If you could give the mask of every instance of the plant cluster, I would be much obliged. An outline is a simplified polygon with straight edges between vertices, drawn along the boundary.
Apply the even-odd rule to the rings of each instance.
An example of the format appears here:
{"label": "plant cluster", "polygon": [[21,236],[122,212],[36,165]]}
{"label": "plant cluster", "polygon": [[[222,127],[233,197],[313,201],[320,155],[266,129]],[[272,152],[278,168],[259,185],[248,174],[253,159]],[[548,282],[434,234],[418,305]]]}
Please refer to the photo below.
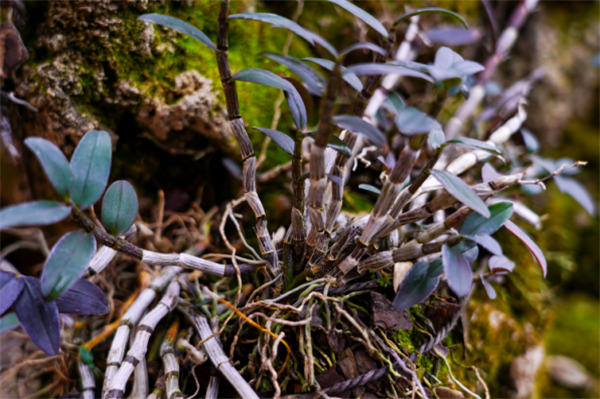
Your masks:
{"label": "plant cluster", "polygon": [[[582,163],[564,159],[555,161],[532,156],[539,146],[533,134],[521,128],[526,116],[523,103],[536,75],[494,96],[490,82],[493,71],[513,45],[503,34],[494,44],[495,52],[484,65],[465,59],[448,47],[439,47],[431,64],[415,62],[400,50],[413,42],[419,17],[438,13],[468,28],[466,22],[453,12],[437,8],[421,9],[399,17],[388,29],[368,13],[345,0],[328,0],[354,15],[380,35],[380,43],[358,43],[339,52],[322,37],[279,15],[259,13],[229,14],[229,1],[223,0],[219,14],[217,44],[196,28],[178,19],[158,14],[143,15],[139,20],[174,29],[199,41],[216,54],[230,126],[240,148],[244,197],[228,207],[228,212],[245,200],[256,217],[255,229],[261,256],[249,247],[255,259],[240,257],[224,235],[231,253],[231,264],[224,265],[187,252],[166,254],[140,248],[129,241],[136,233],[138,198],[130,182],[116,181],[105,191],[109,179],[112,149],[109,133],[91,130],[81,140],[69,162],[58,148],[44,138],[28,137],[24,143],[35,154],[61,201],[39,201],[7,207],[0,211],[0,228],[48,225],[72,216],[83,229],[66,234],[52,248],[39,279],[5,268],[0,273],[2,295],[0,332],[7,331],[20,325],[41,350],[54,356],[61,346],[59,314],[97,315],[109,312],[108,302],[100,289],[84,278],[102,271],[118,251],[164,270],[104,337],[117,330],[108,356],[103,391],[105,397],[122,398],[130,375],[144,359],[150,338],[159,321],[177,306],[197,330],[204,352],[188,342],[190,337],[178,339],[179,322],[172,324],[161,347],[168,397],[181,397],[176,350],[186,353],[198,366],[209,358],[243,398],[257,397],[256,390],[272,395],[317,389],[329,394],[351,390],[388,375],[393,376],[374,393],[400,396],[413,392],[426,397],[424,384],[433,389],[439,381],[421,378],[416,358],[425,355],[444,339],[456,321],[456,312],[410,353],[400,344],[399,327],[382,328],[383,312],[400,319],[402,311],[425,301],[436,290],[458,298],[459,304],[473,289],[473,281],[480,281],[492,300],[496,295],[492,285],[500,275],[514,271],[515,263],[503,255],[502,246],[491,236],[503,226],[524,242],[546,275],[546,261],[539,247],[510,218],[514,213],[535,224],[539,218],[505,190],[519,186],[530,191],[552,177],[561,190],[572,195],[591,213],[596,210],[580,183],[559,173],[574,173]],[[256,186],[256,157],[238,105],[237,82],[260,84],[282,89],[295,125],[285,132],[254,126],[290,155],[293,198],[291,223],[281,238],[273,239]],[[259,69],[246,69],[232,74],[228,60],[228,23],[238,19],[264,22],[287,30],[329,53],[327,58],[298,59],[284,54],[261,54],[287,67],[302,83]],[[371,214],[356,219],[341,212],[349,163],[356,158],[381,174],[378,181],[361,187],[378,195]],[[337,385],[322,377],[339,356],[357,356],[358,352],[344,351],[342,340],[357,343],[376,367],[358,377],[349,373]],[[393,89],[398,78],[418,80],[431,100],[427,107],[408,106],[406,99],[415,94]],[[223,277],[237,277],[238,289],[226,294],[199,284],[201,273]],[[242,275],[253,273],[264,265],[265,283],[249,296],[241,296]],[[456,96],[467,99],[444,128],[439,120],[447,99]],[[527,0],[518,6],[507,30],[514,34],[536,2]],[[346,66],[346,56],[354,50],[373,53],[374,62]],[[85,395],[93,395],[95,386],[88,366],[80,366]],[[495,98],[478,116],[473,130],[463,128],[485,98]],[[304,102],[310,97],[320,100],[319,115],[311,119]],[[100,222],[87,212],[104,194]],[[396,43],[396,30],[401,23],[410,23],[403,44]],[[396,293],[392,302],[386,298],[393,290],[370,279],[391,279]],[[89,352],[91,344],[80,349],[80,362],[94,364]],[[166,293],[149,313],[141,315],[166,286]],[[218,379],[211,379],[206,396],[218,393]],[[254,329],[261,331],[259,341],[236,343],[255,334]],[[326,348],[313,339],[324,332],[330,347]],[[129,332],[137,325],[136,334],[125,358]],[[511,137],[520,129],[526,150]],[[494,159],[501,161],[503,175],[492,166]],[[225,332],[223,346],[216,338],[215,331]],[[352,95],[352,107],[338,100]],[[484,161],[480,174],[468,171]],[[239,370],[234,367],[234,359],[244,359]],[[327,78],[312,65],[329,72]],[[286,355],[277,349],[284,344]],[[231,349],[228,357],[221,347]],[[262,299],[253,300],[262,290]],[[235,325],[227,325],[236,316]]]}

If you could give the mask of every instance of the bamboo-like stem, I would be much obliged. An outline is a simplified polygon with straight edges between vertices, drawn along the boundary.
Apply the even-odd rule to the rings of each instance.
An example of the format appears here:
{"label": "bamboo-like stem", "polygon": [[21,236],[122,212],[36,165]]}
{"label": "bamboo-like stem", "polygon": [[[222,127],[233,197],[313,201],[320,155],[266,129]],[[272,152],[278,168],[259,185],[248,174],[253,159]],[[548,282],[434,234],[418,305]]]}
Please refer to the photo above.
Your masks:
{"label": "bamboo-like stem", "polygon": [[297,265],[301,264],[305,249],[306,232],[304,220],[305,208],[305,179],[302,178],[303,170],[302,137],[298,132],[294,144],[294,152],[292,160],[292,173],[293,203],[291,219],[292,223],[292,237],[294,248],[294,258]]}
{"label": "bamboo-like stem", "polygon": [[211,375],[209,381],[205,397],[205,399],[218,399],[220,381],[220,377],[217,375]]}
{"label": "bamboo-like stem", "polygon": [[82,399],[95,399],[95,387],[96,389],[95,379],[91,368],[80,359],[82,358],[78,358],[77,361],[78,370],[80,375],[82,388]]}
{"label": "bamboo-like stem", "polygon": [[152,311],[142,318],[138,327],[135,339],[133,344],[115,375],[109,380],[108,391],[106,397],[110,399],[123,399],[125,386],[129,378],[135,367],[140,361],[147,351],[150,337],[154,329],[160,320],[177,305],[180,289],[178,281],[172,281],[167,288],[165,295]]}
{"label": "bamboo-like stem", "polygon": [[179,387],[179,365],[176,357],[174,353],[174,343],[179,327],[179,323],[177,319],[168,330],[161,345],[160,354],[163,361],[166,378],[166,389],[167,399],[184,398]]}
{"label": "bamboo-like stem", "polygon": [[115,334],[107,359],[107,367],[103,387],[103,397],[107,393],[112,379],[121,365],[124,355],[128,338],[132,327],[136,324],[142,314],[155,298],[157,294],[164,289],[167,284],[181,272],[182,268],[174,266],[164,269],[151,283],[149,287],[143,290],[121,319],[121,323]]}
{"label": "bamboo-like stem", "polygon": [[[101,272],[112,260],[116,256],[117,250],[106,246],[104,246],[98,250],[90,262],[89,266],[88,266],[84,275],[84,278],[88,278],[93,276]],[[118,238],[125,240],[129,240],[137,233],[138,229],[137,225],[133,225],[128,231]]]}
{"label": "bamboo-like stem", "polygon": [[220,371],[236,390],[243,399],[258,399],[258,396],[250,386],[233,366],[221,347],[216,337],[213,336],[213,332],[206,318],[190,308],[179,307],[189,318],[190,318],[202,340],[204,349],[215,367]]}
{"label": "bamboo-like stem", "polygon": [[[332,70],[325,95],[321,100],[320,117],[314,142],[311,149],[310,162],[310,186],[308,195],[309,207],[308,209],[312,228],[306,240],[307,247],[305,257],[308,261],[308,267],[313,273],[317,273],[319,264],[313,262],[312,256],[315,251],[324,253],[325,248],[322,248],[326,220],[325,207],[325,194],[327,183],[325,164],[325,149],[330,140],[332,133],[332,127],[331,123],[333,114],[334,103],[338,93],[341,79],[341,65],[338,61]],[[339,202],[341,208],[341,199],[334,195],[333,201]]]}
{"label": "bamboo-like stem", "polygon": [[452,139],[456,137],[463,125],[474,112],[484,97],[485,92],[484,85],[494,73],[498,65],[505,59],[518,37],[518,32],[530,12],[536,7],[538,0],[521,0],[520,4],[516,7],[511,16],[508,25],[499,37],[495,51],[493,55],[485,62],[485,69],[480,75],[477,84],[470,91],[469,99],[460,106],[455,115],[446,125],[444,130],[447,139]]}
{"label": "bamboo-like stem", "polygon": [[[229,0],[222,0],[218,20],[218,31],[216,55],[218,68],[226,100],[226,106],[230,126],[240,148],[240,152],[243,163],[243,181],[246,198],[256,217],[256,231],[262,256],[269,264],[268,269],[273,279],[281,272],[277,257],[267,226],[267,221],[264,208],[256,192],[256,159],[254,150],[240,113],[236,84],[232,79],[228,56],[228,33],[229,23],[227,18],[229,13]],[[276,293],[280,291],[283,281],[279,280],[273,289]]]}
{"label": "bamboo-like stem", "polygon": [[[148,395],[148,374],[146,361],[145,357],[141,357],[133,372],[134,376],[133,379],[134,381],[131,394],[129,395],[128,399],[145,399]],[[132,345],[134,341],[133,340],[137,335],[137,330],[134,330],[135,335],[130,336],[130,345]]]}

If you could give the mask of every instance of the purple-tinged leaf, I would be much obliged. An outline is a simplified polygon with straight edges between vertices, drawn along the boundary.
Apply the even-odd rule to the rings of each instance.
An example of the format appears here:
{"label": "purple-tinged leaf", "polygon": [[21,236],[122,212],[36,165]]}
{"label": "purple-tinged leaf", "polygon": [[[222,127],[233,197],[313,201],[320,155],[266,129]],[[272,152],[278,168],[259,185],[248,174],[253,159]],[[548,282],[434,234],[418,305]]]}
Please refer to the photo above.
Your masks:
{"label": "purple-tinged leaf", "polygon": [[232,76],[232,80],[256,83],[261,84],[280,89],[289,94],[286,98],[294,120],[300,131],[304,130],[307,122],[307,115],[305,106],[299,93],[293,85],[279,76],[267,70],[255,68],[250,68],[237,72]]}
{"label": "purple-tinged leaf", "polygon": [[347,68],[345,73],[353,73],[356,75],[381,75],[396,74],[402,76],[420,78],[434,84],[434,80],[429,76],[423,73],[403,66],[390,63],[385,64],[379,63],[364,63],[353,65]]}
{"label": "purple-tinged leaf", "polygon": [[522,135],[525,146],[529,152],[534,153],[538,152],[540,148],[540,145],[538,140],[534,134],[532,132],[525,128],[521,128],[520,131]]}
{"label": "purple-tinged leaf", "polygon": [[322,96],[325,85],[325,81],[321,75],[316,72],[313,68],[298,60],[290,56],[281,54],[269,53],[262,53],[260,54],[275,61],[285,66],[302,79],[306,85],[311,95]]}
{"label": "purple-tinged leaf", "polygon": [[464,61],[463,57],[449,48],[447,47],[440,47],[436,53],[434,60],[434,66],[441,69],[450,69],[455,64],[459,62]]}
{"label": "purple-tinged leaf", "polygon": [[68,199],[73,179],[68,160],[58,147],[49,141],[39,137],[28,137],[24,142],[37,157],[48,178],[56,190],[63,199]]}
{"label": "purple-tinged leaf", "polygon": [[266,128],[256,127],[252,128],[262,132],[272,139],[280,148],[290,155],[293,155],[294,151],[295,144],[294,139],[282,132],[275,130]]}
{"label": "purple-tinged leaf", "polygon": [[532,256],[537,260],[542,270],[544,278],[547,273],[547,263],[544,255],[541,250],[529,236],[515,224],[511,220],[506,220],[504,224],[505,227],[518,238],[522,241],[532,254]]}
{"label": "purple-tinged leaf", "polygon": [[360,19],[365,23],[370,26],[374,29],[386,39],[388,36],[388,32],[386,28],[374,17],[368,13],[346,0],[327,0],[343,8],[354,15]]}
{"label": "purple-tinged leaf", "polygon": [[[360,92],[363,88],[362,82],[360,80],[355,74],[346,72],[346,68],[342,66],[341,69],[343,75],[342,78],[352,87],[357,91]],[[332,71],[335,65],[335,62],[326,59],[318,58],[308,57],[301,60],[306,61],[312,62],[330,71]]]}
{"label": "purple-tinged leaf", "polygon": [[425,35],[430,42],[446,46],[459,46],[472,44],[480,40],[482,36],[481,32],[477,29],[470,29],[466,30],[461,27],[443,27],[441,28],[433,28],[426,31]]}
{"label": "purple-tinged leaf", "polygon": [[445,243],[442,248],[442,260],[444,268],[448,281],[449,286],[457,296],[461,297],[466,296],[470,292],[472,284],[472,271],[469,262],[463,254],[455,249],[450,247]]}
{"label": "purple-tinged leaf", "polygon": [[538,157],[539,156],[530,155],[529,158],[537,165],[541,167],[550,173],[553,173],[556,169],[554,160]]}
{"label": "purple-tinged leaf", "polygon": [[391,113],[396,115],[406,106],[403,99],[398,93],[391,91],[387,92],[387,96],[382,105],[386,109]]}
{"label": "purple-tinged leaf", "polygon": [[212,50],[216,51],[217,48],[214,44],[202,31],[187,23],[176,18],[165,15],[157,14],[147,14],[139,17],[138,21],[150,22],[173,29],[188,36],[192,37]]}
{"label": "purple-tinged leaf", "polygon": [[376,194],[380,194],[381,193],[381,189],[378,188],[368,184],[359,184],[358,188],[363,190],[371,192]]}
{"label": "purple-tinged leaf", "polygon": [[106,314],[110,309],[109,303],[104,293],[94,284],[84,279],[79,279],[72,287],[61,294],[55,301],[58,307],[59,313],[69,314],[90,315],[99,315]]}
{"label": "purple-tinged leaf", "polygon": [[431,145],[434,150],[440,147],[445,141],[445,135],[442,129],[440,128],[434,128],[436,129],[432,129],[429,133],[429,140]]}
{"label": "purple-tinged leaf", "polygon": [[485,204],[469,186],[456,176],[446,171],[436,170],[431,170],[430,172],[452,196],[484,217],[488,219],[491,215]]}
{"label": "purple-tinged leaf", "polygon": [[493,166],[489,163],[485,163],[487,164],[484,164],[481,171],[482,179],[484,182],[488,182],[493,180],[499,177],[502,177],[503,175],[497,172]]}
{"label": "purple-tinged leaf", "polygon": [[458,138],[447,141],[444,145],[444,147],[451,144],[456,145],[460,145],[465,146],[476,149],[486,151],[499,158],[504,161],[503,155],[501,151],[493,145],[489,144],[489,143],[474,139],[465,137],[461,137],[463,138]]}
{"label": "purple-tinged leaf", "polygon": [[81,276],[85,270],[96,250],[96,242],[94,236],[81,230],[77,230],[66,234],[57,242],[51,251],[45,263],[41,277],[41,290],[44,297],[48,300],[54,300],[59,297],[61,293],[69,289]]}
{"label": "purple-tinged leaf", "polygon": [[393,303],[393,307],[398,310],[406,309],[423,301],[435,290],[439,283],[439,276],[430,278],[426,276],[430,265],[426,262],[418,262],[409,269],[399,288]]}
{"label": "purple-tinged leaf", "polygon": [[52,356],[57,354],[60,342],[60,327],[58,309],[55,302],[46,302],[42,296],[40,290],[40,284],[39,280],[32,277],[26,276],[24,288],[14,305],[16,315],[21,325],[27,334],[38,347],[47,354]]}
{"label": "purple-tinged leaf", "polygon": [[407,135],[426,134],[436,129],[442,130],[441,125],[434,118],[412,107],[406,107],[399,111],[395,121],[397,127],[400,132]]}
{"label": "purple-tinged leaf", "polygon": [[16,315],[13,311],[9,313],[0,318],[0,334],[10,331],[18,327],[20,324]]}
{"label": "purple-tinged leaf", "polygon": [[481,277],[481,281],[487,294],[489,298],[493,300],[495,299],[497,295],[495,290],[489,281],[487,281],[483,275],[482,273],[480,276]]}
{"label": "purple-tinged leaf", "polygon": [[578,181],[572,178],[565,177],[558,175],[554,177],[557,186],[561,192],[568,194],[574,199],[593,217],[596,213],[596,205],[593,199],[583,185]]}
{"label": "purple-tinged leaf", "polygon": [[138,211],[138,198],[135,190],[129,182],[121,180],[113,183],[109,188],[105,194],[103,201],[101,218],[105,229],[114,236],[118,236],[123,234],[134,224]]}
{"label": "purple-tinged leaf", "polygon": [[110,136],[106,131],[89,130],[83,137],[77,146],[71,159],[70,167],[73,178],[73,182],[70,193],[71,200],[83,210],[88,208],[99,200],[106,187],[111,168],[112,146]]}
{"label": "purple-tinged leaf", "polygon": [[14,273],[7,272],[3,271],[0,271],[0,289],[9,282],[16,277],[16,274]]}
{"label": "purple-tinged leaf", "polygon": [[[555,169],[558,169],[563,166],[572,166],[576,161],[570,158],[564,157],[555,161]],[[577,174],[581,172],[581,168],[580,166],[576,166],[576,167],[565,170],[559,174],[563,176],[568,175],[573,175]]]}
{"label": "purple-tinged leaf", "polygon": [[501,256],[502,254],[502,249],[500,245],[494,238],[489,235],[465,235],[464,237],[478,244],[487,250],[494,255]]}
{"label": "purple-tinged leaf", "polygon": [[333,182],[334,183],[338,185],[343,185],[343,181],[341,177],[331,174],[326,174],[327,178]]}
{"label": "purple-tinged leaf", "polygon": [[439,8],[422,8],[424,9],[419,9],[408,13],[403,15],[396,20],[393,25],[396,26],[402,21],[418,15],[435,14],[441,14],[448,17],[452,18],[459,22],[468,30],[468,25],[461,16],[451,11],[445,9]]}
{"label": "purple-tinged leaf", "polygon": [[332,123],[337,126],[351,131],[357,133],[362,134],[375,145],[381,148],[387,144],[385,136],[374,126],[357,116],[351,115],[339,115],[332,118]]}
{"label": "purple-tinged leaf", "polygon": [[429,264],[427,272],[427,277],[430,278],[437,277],[439,276],[444,272],[442,260],[438,259]]}
{"label": "purple-tinged leaf", "polygon": [[[460,251],[466,259],[470,265],[477,260],[479,253],[479,249],[477,245],[474,245],[474,246],[464,251]],[[457,249],[456,247],[453,248]]]}
{"label": "purple-tinged leaf", "polygon": [[379,46],[372,43],[357,43],[355,44],[350,46],[340,52],[340,56],[344,56],[353,51],[362,49],[363,50],[369,50],[379,54],[384,55],[386,54],[385,50]]}
{"label": "purple-tinged leaf", "polygon": [[509,219],[513,212],[512,202],[502,202],[491,205],[488,209],[491,217],[485,218],[478,214],[472,214],[463,222],[460,228],[460,235],[490,235],[497,231],[503,225],[505,221]]}
{"label": "purple-tinged leaf", "polygon": [[343,154],[348,157],[352,156],[351,155],[351,150],[344,141],[339,138],[339,137],[332,135],[330,139],[330,142],[326,146],[337,151]]}
{"label": "purple-tinged leaf", "polygon": [[48,225],[59,221],[67,217],[71,211],[71,207],[61,202],[49,201],[36,201],[6,207],[0,210],[0,229],[3,229],[16,226],[35,226]]}
{"label": "purple-tinged leaf", "polygon": [[314,33],[313,33],[302,27],[295,22],[279,15],[268,13],[240,13],[238,14],[230,15],[227,19],[241,19],[252,20],[270,23],[275,27],[287,29],[308,41],[312,45],[314,46]]}
{"label": "purple-tinged leaf", "polygon": [[13,304],[16,301],[24,287],[24,279],[21,277],[15,277],[2,286],[1,290],[0,311],[0,315],[7,311]]}
{"label": "purple-tinged leaf", "polygon": [[504,273],[512,272],[515,267],[515,263],[506,257],[504,256],[491,256],[488,262],[488,266],[490,270],[493,274]]}
{"label": "purple-tinged leaf", "polygon": [[241,180],[243,176],[243,173],[241,169],[237,163],[233,160],[229,158],[225,158],[221,161],[223,165],[232,176],[239,180]]}

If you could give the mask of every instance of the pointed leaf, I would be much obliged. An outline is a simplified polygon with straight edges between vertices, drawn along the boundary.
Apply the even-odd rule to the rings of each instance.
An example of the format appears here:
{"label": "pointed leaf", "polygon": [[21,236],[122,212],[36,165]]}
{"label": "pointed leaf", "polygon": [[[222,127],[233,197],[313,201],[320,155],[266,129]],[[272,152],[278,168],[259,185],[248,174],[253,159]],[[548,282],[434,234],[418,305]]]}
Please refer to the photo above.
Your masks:
{"label": "pointed leaf", "polygon": [[[479,249],[477,245],[474,245],[473,247],[464,251],[461,248],[460,252],[462,253],[469,264],[470,265],[477,260],[479,253]],[[457,249],[456,247],[453,248]]]}
{"label": "pointed leaf", "polygon": [[468,261],[465,256],[454,248],[449,247],[446,243],[442,248],[442,260],[444,268],[448,281],[449,286],[457,296],[461,297],[465,296],[470,292],[472,284],[472,271]]}
{"label": "pointed leaf", "polygon": [[501,256],[502,254],[502,249],[500,245],[494,238],[489,235],[465,235],[466,238],[475,242],[480,245],[494,255]]}
{"label": "pointed leaf", "polygon": [[60,342],[60,329],[58,309],[55,302],[46,302],[42,296],[40,290],[40,284],[39,280],[32,277],[26,276],[23,290],[14,305],[16,315],[21,325],[27,334],[38,347],[47,354],[52,356],[57,354]]}
{"label": "pointed leaf", "polygon": [[486,151],[498,157],[504,161],[504,158],[502,152],[492,145],[482,141],[470,138],[462,137],[463,138],[458,138],[447,141],[444,146],[453,144],[458,145],[466,146],[472,148]]}
{"label": "pointed leaf", "polygon": [[73,179],[67,158],[54,144],[47,140],[37,137],[28,137],[24,142],[31,150],[35,154],[43,168],[46,175],[56,190],[64,199],[68,198]]}
{"label": "pointed leaf", "polygon": [[217,47],[213,43],[202,31],[187,23],[176,18],[165,15],[157,14],[147,14],[139,17],[138,21],[150,22],[176,30],[197,40],[212,50],[216,51]]}
{"label": "pointed leaf", "polygon": [[365,23],[370,26],[383,36],[386,40],[388,36],[388,30],[374,17],[365,11],[346,0],[327,0],[343,8],[354,15],[360,19]]}
{"label": "pointed leaf", "polygon": [[385,107],[390,113],[397,114],[405,107],[405,103],[401,96],[397,92],[389,91],[386,98],[383,103],[383,107]]}
{"label": "pointed leaf", "polygon": [[24,284],[24,279],[20,277],[14,277],[9,281],[2,287],[0,305],[0,315],[6,312],[13,304],[19,296],[23,288]]}
{"label": "pointed leaf", "polygon": [[483,274],[480,275],[481,281],[488,296],[492,300],[496,298],[496,292],[491,283],[487,281],[483,275]]}
{"label": "pointed leaf", "polygon": [[393,303],[394,308],[398,310],[406,309],[423,301],[435,290],[439,283],[439,277],[427,278],[427,272],[430,265],[426,262],[418,262],[409,269],[399,288]]}
{"label": "pointed leaf", "polygon": [[382,147],[387,144],[385,136],[374,126],[357,116],[351,115],[340,115],[332,117],[332,123],[337,126],[351,131],[362,134],[377,147]]}
{"label": "pointed leaf", "polygon": [[282,132],[275,130],[266,128],[256,127],[252,128],[262,132],[272,139],[280,148],[290,155],[293,155],[294,151],[295,144],[294,139]]}
{"label": "pointed leaf", "polygon": [[111,141],[109,134],[104,131],[90,130],[83,137],[76,148],[72,157],[70,166],[73,177],[73,184],[71,190],[71,200],[83,210],[88,208],[99,200],[107,184],[111,166],[111,158],[112,154]]}
{"label": "pointed leaf", "polygon": [[490,218],[490,212],[485,204],[469,186],[456,176],[446,171],[438,170],[431,170],[430,172],[454,198],[461,202],[486,218]]}
{"label": "pointed leaf", "polygon": [[232,80],[256,83],[265,85],[283,90],[291,95],[286,97],[288,104],[297,127],[302,131],[306,127],[307,119],[306,109],[300,95],[293,85],[282,78],[273,73],[262,69],[254,68],[250,68],[238,72],[232,76]]}
{"label": "pointed leaf", "polygon": [[345,73],[353,73],[356,75],[381,75],[396,74],[401,76],[405,76],[419,78],[434,84],[434,79],[424,73],[398,65],[387,63],[389,64],[375,63],[364,63],[353,65],[347,68]]}
{"label": "pointed leaf", "polygon": [[41,288],[43,296],[48,300],[55,300],[63,292],[70,288],[82,275],[95,252],[96,248],[96,241],[92,235],[79,230],[65,234],[55,245],[49,255],[44,266],[41,277]]}
{"label": "pointed leaf", "polygon": [[243,173],[239,165],[233,160],[229,158],[225,158],[221,161],[223,165],[232,176],[239,180],[241,180],[243,176]]}
{"label": "pointed leaf", "polygon": [[426,30],[424,34],[431,43],[447,46],[460,46],[472,44],[477,42],[481,39],[482,35],[481,31],[478,29],[471,29],[465,30],[463,27],[454,26],[450,27],[436,27]]}
{"label": "pointed leaf", "polygon": [[351,150],[344,141],[339,138],[339,137],[332,135],[330,139],[330,142],[326,146],[337,151],[341,153],[347,157],[350,157],[352,154]]}
{"label": "pointed leaf", "polygon": [[397,19],[394,23],[395,26],[400,22],[407,19],[417,15],[436,14],[441,14],[448,17],[452,18],[459,22],[468,30],[468,25],[461,16],[451,11],[445,9],[439,8],[422,8],[424,9],[419,9],[408,13],[403,15]]}
{"label": "pointed leaf", "polygon": [[515,224],[511,220],[506,220],[504,224],[505,227],[518,238],[522,241],[529,250],[534,258],[536,259],[542,270],[544,278],[547,272],[547,263],[544,255],[541,250],[529,236]]}
{"label": "pointed leaf", "polygon": [[308,89],[311,94],[317,96],[322,96],[325,86],[325,82],[322,76],[309,66],[294,58],[283,54],[267,53],[262,53],[260,54],[282,64],[288,68],[305,82]]}
{"label": "pointed leaf", "polygon": [[483,182],[488,182],[493,180],[499,177],[502,177],[503,175],[497,172],[493,166],[489,163],[487,163],[483,165],[481,173]]}
{"label": "pointed leaf", "polygon": [[505,221],[509,219],[513,212],[512,202],[499,202],[488,207],[490,218],[485,218],[478,214],[472,214],[463,222],[460,228],[460,235],[490,235],[497,231],[503,225]]}
{"label": "pointed leaf", "polygon": [[2,271],[0,271],[0,289],[9,282],[17,276],[15,275],[17,274],[8,272]]}
{"label": "pointed leaf", "polygon": [[230,15],[227,19],[241,19],[252,20],[270,23],[271,24],[278,28],[284,28],[289,30],[306,40],[314,46],[314,34],[291,20],[275,14],[267,13],[240,13],[238,14]]}
{"label": "pointed leaf", "polygon": [[3,229],[16,226],[40,226],[54,223],[64,219],[71,213],[71,207],[63,203],[52,201],[36,201],[6,207],[0,210],[0,229]]}
{"label": "pointed leaf", "polygon": [[442,129],[440,124],[435,119],[424,113],[412,107],[405,107],[399,112],[395,122],[397,127],[400,132],[407,135],[422,134],[428,133],[435,129]]}
{"label": "pointed leaf", "polygon": [[434,150],[440,147],[445,141],[445,136],[443,130],[440,128],[435,128],[429,132],[429,140],[431,145]]}
{"label": "pointed leaf", "polygon": [[374,52],[385,56],[386,55],[386,51],[382,48],[379,46],[372,43],[365,42],[367,43],[357,43],[348,47],[342,51],[340,52],[340,56],[344,56],[353,51],[361,49],[364,50],[369,50]]}
{"label": "pointed leaf", "polygon": [[113,183],[106,192],[103,200],[102,211],[102,222],[106,230],[114,236],[118,236],[123,234],[132,226],[136,219],[138,211],[138,198],[135,190],[129,182],[121,180]]}
{"label": "pointed leaf", "polygon": [[334,183],[341,186],[343,183],[342,178],[339,176],[338,176],[331,174],[326,174],[327,178],[333,182]]}
{"label": "pointed leaf", "polygon": [[94,284],[84,279],[78,279],[72,287],[61,294],[55,301],[57,305],[59,313],[69,314],[90,315],[99,315],[106,314],[110,309],[109,303],[103,291]]}
{"label": "pointed leaf", "polygon": [[[360,92],[363,88],[362,82],[360,80],[355,74],[346,72],[346,67],[341,68],[343,74],[342,78],[352,87],[357,91]],[[303,58],[302,60],[313,62],[330,71],[334,69],[335,62],[326,59],[309,57],[307,58]]]}
{"label": "pointed leaf", "polygon": [[439,276],[444,272],[442,260],[438,259],[433,262],[429,264],[427,272],[427,278],[431,278]]}
{"label": "pointed leaf", "polygon": [[376,194],[380,194],[381,192],[382,191],[378,188],[368,184],[359,184],[358,188],[364,190],[372,192]]}
{"label": "pointed leaf", "polygon": [[503,273],[512,272],[516,264],[505,256],[491,256],[488,262],[488,266],[491,272],[495,274],[499,273]]}
{"label": "pointed leaf", "polygon": [[14,312],[10,312],[2,317],[1,319],[0,317],[0,334],[10,331],[16,328],[20,325],[19,321],[15,313]]}
{"label": "pointed leaf", "polygon": [[559,188],[561,192],[568,194],[574,199],[593,217],[596,213],[596,205],[594,201],[588,192],[582,184],[578,181],[572,178],[556,175],[554,179],[558,188]]}

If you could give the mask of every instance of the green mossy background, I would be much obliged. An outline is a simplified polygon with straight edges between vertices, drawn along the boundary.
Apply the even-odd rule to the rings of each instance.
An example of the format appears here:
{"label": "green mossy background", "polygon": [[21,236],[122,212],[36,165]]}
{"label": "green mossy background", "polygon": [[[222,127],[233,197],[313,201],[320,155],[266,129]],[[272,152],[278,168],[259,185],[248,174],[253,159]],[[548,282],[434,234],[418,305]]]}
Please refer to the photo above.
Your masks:
{"label": "green mossy background", "polygon": [[[131,180],[141,197],[156,203],[158,189],[163,189],[174,210],[185,209],[194,200],[204,209],[223,204],[241,195],[241,185],[223,168],[222,159],[229,158],[241,165],[233,140],[217,140],[189,127],[170,131],[163,142],[178,149],[211,150],[202,157],[169,153],[142,136],[146,129],[139,122],[139,113],[147,99],[156,99],[165,107],[177,104],[186,96],[176,91],[175,78],[193,69],[212,82],[213,103],[198,116],[226,135],[223,110],[224,100],[213,53],[194,40],[156,26],[149,43],[143,41],[144,24],[136,21],[138,15],[153,12],[171,15],[192,24],[216,41],[217,2],[63,2],[26,2],[27,18],[20,31],[31,58],[15,75],[14,91],[41,109],[37,115],[10,104],[17,141],[33,134],[48,138],[70,153],[88,126],[106,129],[115,136],[112,178]],[[548,215],[540,232],[521,224],[542,248],[548,259],[549,274],[546,280],[522,243],[504,231],[498,235],[507,256],[517,262],[516,272],[506,277],[503,284],[494,284],[499,297],[491,302],[478,285],[466,313],[469,323],[466,356],[455,333],[448,339],[455,355],[452,373],[472,389],[477,381],[473,372],[459,365],[477,365],[495,398],[513,394],[509,372],[512,361],[532,347],[543,346],[547,354],[563,354],[580,362],[597,379],[600,372],[598,337],[600,333],[599,304],[598,217],[591,217],[570,197],[559,192],[551,182],[546,193],[525,199],[525,203],[541,215]],[[532,90],[526,126],[539,136],[542,146],[541,156],[554,158],[569,157],[590,162],[576,178],[584,183],[598,203],[599,155],[598,70],[588,63],[597,50],[598,2],[546,2],[528,20],[511,57],[497,72],[497,81],[507,86],[542,64],[549,69],[548,77]],[[233,72],[246,68],[265,68],[274,72],[290,74],[285,67],[258,55],[262,52],[281,52],[289,33],[258,22],[236,20],[230,23],[230,61]],[[376,35],[344,11],[326,2],[306,2],[298,23],[319,33],[340,49],[360,39],[376,40]],[[402,14],[405,7],[440,6],[462,14],[472,26],[486,26],[480,4],[473,1],[426,1],[404,2],[367,0],[359,4],[385,23]],[[21,170],[2,159],[2,206],[52,193],[34,160],[21,151],[35,191],[29,192]],[[271,127],[278,90],[243,82],[238,86],[242,116],[248,126]],[[259,188],[272,231],[289,222],[290,193],[288,177],[282,176]],[[246,0],[232,2],[232,12],[274,12],[290,18],[296,9],[296,2],[258,2]],[[589,392],[571,391],[555,385],[541,369],[533,397],[598,397],[598,388]],[[356,189],[359,182],[352,180],[345,196],[344,210],[353,213],[370,211],[376,196]],[[328,56],[320,49],[314,50],[300,38],[293,38],[289,53],[295,57]],[[260,172],[264,172],[291,159],[272,143]],[[278,129],[289,132],[292,122],[284,101]],[[249,130],[255,151],[260,152],[264,137],[260,132]],[[507,1],[497,16],[503,25],[514,5]],[[424,28],[448,21],[435,16],[422,19]],[[459,103],[452,101],[441,117],[445,123]],[[447,386],[454,387],[442,365],[438,376]],[[368,60],[364,55],[354,55],[350,63]],[[407,334],[401,338],[407,347],[415,337]],[[474,57],[482,61],[488,54],[470,51]],[[120,90],[123,82],[138,92]],[[428,358],[418,362],[431,371]]]}

